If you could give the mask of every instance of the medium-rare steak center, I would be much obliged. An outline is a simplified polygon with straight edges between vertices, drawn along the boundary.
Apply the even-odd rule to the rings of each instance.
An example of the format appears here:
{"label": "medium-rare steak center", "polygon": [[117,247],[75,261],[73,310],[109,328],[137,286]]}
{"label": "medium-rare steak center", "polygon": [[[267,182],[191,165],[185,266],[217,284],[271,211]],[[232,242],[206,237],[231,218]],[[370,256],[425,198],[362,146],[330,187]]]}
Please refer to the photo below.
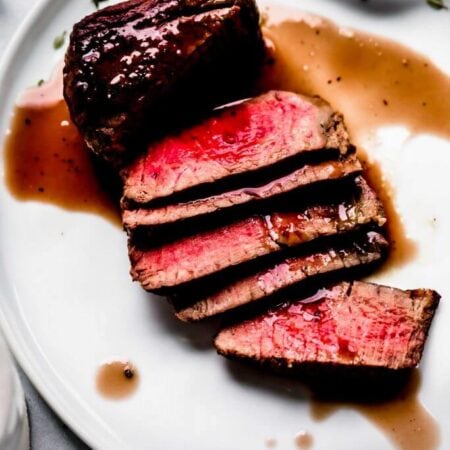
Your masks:
{"label": "medium-rare steak center", "polygon": [[280,307],[257,317],[223,330],[215,339],[216,348],[224,356],[247,359],[289,368],[297,366],[320,365],[335,365],[397,369],[415,368],[420,360],[430,324],[440,297],[436,292],[423,289],[407,291],[355,281],[340,283],[325,289],[319,290],[315,296]]}
{"label": "medium-rare steak center", "polygon": [[299,211],[288,213],[274,213],[263,216],[254,216],[228,226],[190,236],[155,249],[141,250],[133,244],[130,248],[131,272],[134,279],[140,282],[145,289],[152,290],[179,285],[215,272],[280,250],[285,246],[295,246],[322,237],[346,232],[367,224],[384,225],[385,217],[382,206],[376,195],[361,177],[355,187],[355,199],[349,202],[324,205],[315,205]]}
{"label": "medium-rare steak center", "polygon": [[158,198],[165,197],[190,188],[208,183],[212,186],[214,182],[234,175],[251,172],[271,165],[297,154],[327,149],[337,149],[344,155],[352,148],[341,116],[333,111],[329,104],[318,98],[305,97],[292,93],[280,91],[272,91],[256,98],[222,109],[202,123],[186,130],[176,136],[169,136],[154,144],[150,145],[145,155],[140,157],[123,171],[125,200],[144,204]]}
{"label": "medium-rare steak center", "polygon": [[302,187],[312,186],[322,182],[340,179],[360,174],[362,170],[361,164],[354,154],[345,159],[329,160],[315,164],[307,164],[280,178],[276,178],[261,186],[249,186],[195,200],[176,203],[165,206],[153,208],[149,206],[136,209],[128,209],[125,204],[122,216],[124,228],[130,232],[139,227],[152,227],[161,226],[188,219],[218,212],[234,207],[256,201],[261,201],[290,192]]}
{"label": "medium-rare steak center", "polygon": [[[388,243],[380,233],[371,231],[360,235],[355,235],[344,240],[330,245],[323,249],[296,256],[290,256],[277,263],[244,277],[235,276],[234,280],[227,280],[225,285],[215,289],[213,293],[207,295],[194,302],[195,297],[191,298],[190,305],[177,311],[177,317],[185,321],[198,321],[215,315],[220,314],[262,299],[267,300],[267,298],[283,291],[295,284],[300,289],[299,283],[321,275],[342,270],[370,264],[382,258],[387,253]],[[198,293],[193,293],[191,289],[181,289],[179,295],[172,299],[175,306],[181,303],[189,304],[189,295],[199,297]]]}

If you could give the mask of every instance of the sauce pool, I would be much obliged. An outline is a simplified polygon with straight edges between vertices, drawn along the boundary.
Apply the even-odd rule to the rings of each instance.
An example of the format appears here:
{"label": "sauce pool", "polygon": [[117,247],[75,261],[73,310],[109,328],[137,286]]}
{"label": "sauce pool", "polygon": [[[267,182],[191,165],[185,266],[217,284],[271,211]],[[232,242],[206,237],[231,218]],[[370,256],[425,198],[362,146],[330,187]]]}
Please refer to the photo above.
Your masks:
{"label": "sauce pool", "polygon": [[402,125],[408,128],[411,134],[428,133],[450,139],[450,103],[441,99],[450,97],[450,77],[433,64],[426,56],[417,53],[402,45],[381,37],[341,27],[324,18],[299,12],[296,8],[277,6],[276,10],[268,10],[269,21],[263,29],[271,50],[271,64],[267,66],[259,89],[282,89],[310,95],[318,95],[329,101],[334,108],[343,114],[353,142],[357,145],[360,158],[366,161],[367,170],[365,174],[382,199],[388,216],[387,228],[393,245],[391,255],[387,266],[398,266],[411,260],[416,255],[416,244],[407,238],[402,220],[395,211],[395,190],[383,177],[377,164],[370,162],[362,149],[369,144],[376,130],[383,126]]}
{"label": "sauce pool", "polygon": [[381,126],[404,125],[413,133],[430,133],[450,140],[450,104],[441,100],[450,97],[450,77],[433,64],[429,58],[413,51],[407,47],[382,37],[340,27],[325,18],[300,13],[280,6],[274,14],[293,19],[267,25],[265,35],[273,43],[274,61],[266,80],[266,86],[314,95],[319,95],[331,103],[334,108],[343,113],[353,141],[361,145],[366,137]]}
{"label": "sauce pool", "polygon": [[32,88],[25,92],[19,100],[15,110],[10,129],[6,139],[5,151],[6,183],[11,194],[18,200],[30,200],[53,204],[68,210],[95,213],[118,225],[120,222],[117,204],[102,182],[102,172],[95,164],[90,152],[85,146],[82,138],[70,119],[68,109],[62,97],[62,73],[58,67],[58,71],[50,82],[40,87]]}

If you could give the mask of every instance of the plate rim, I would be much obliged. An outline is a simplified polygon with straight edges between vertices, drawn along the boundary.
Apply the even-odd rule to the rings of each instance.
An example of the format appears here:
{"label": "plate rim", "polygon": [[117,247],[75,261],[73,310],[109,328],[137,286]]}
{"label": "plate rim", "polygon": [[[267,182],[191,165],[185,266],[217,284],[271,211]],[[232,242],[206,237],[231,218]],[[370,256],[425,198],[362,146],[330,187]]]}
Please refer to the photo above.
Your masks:
{"label": "plate rim", "polygon": [[[74,433],[86,444],[90,447],[95,448],[101,447],[102,439],[89,429],[82,426],[78,421],[75,414],[68,408],[63,399],[51,386],[50,384],[45,382],[34,357],[30,357],[27,346],[22,343],[17,334],[13,329],[4,306],[5,296],[1,293],[0,304],[0,328],[7,344],[13,355],[14,359],[25,373],[44,400],[63,423],[67,424]],[[0,59],[0,86],[4,86],[13,61],[18,50],[22,45],[29,29],[44,16],[46,9],[56,0],[38,0],[20,23],[8,44],[6,46],[4,55]],[[5,136],[3,134],[0,142],[4,141]]]}

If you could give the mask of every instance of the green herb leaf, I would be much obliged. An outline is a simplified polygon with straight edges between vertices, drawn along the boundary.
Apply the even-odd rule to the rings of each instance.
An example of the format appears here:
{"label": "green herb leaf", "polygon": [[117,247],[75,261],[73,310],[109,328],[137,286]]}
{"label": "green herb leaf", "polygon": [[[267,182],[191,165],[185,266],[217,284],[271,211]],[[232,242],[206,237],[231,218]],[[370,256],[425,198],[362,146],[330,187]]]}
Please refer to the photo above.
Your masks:
{"label": "green herb leaf", "polygon": [[103,2],[107,0],[92,0],[93,3],[97,10],[98,8],[99,10],[99,5],[102,1]]}
{"label": "green herb leaf", "polygon": [[444,0],[427,0],[427,4],[431,7],[438,10],[444,9],[448,9],[448,8],[444,2]]}
{"label": "green herb leaf", "polygon": [[67,31],[65,31],[59,36],[55,37],[53,44],[54,49],[56,50],[60,48],[64,45],[65,41],[65,38],[67,34]]}
{"label": "green herb leaf", "polygon": [[38,87],[40,87],[44,84],[44,80],[42,79],[40,79],[37,84]]}

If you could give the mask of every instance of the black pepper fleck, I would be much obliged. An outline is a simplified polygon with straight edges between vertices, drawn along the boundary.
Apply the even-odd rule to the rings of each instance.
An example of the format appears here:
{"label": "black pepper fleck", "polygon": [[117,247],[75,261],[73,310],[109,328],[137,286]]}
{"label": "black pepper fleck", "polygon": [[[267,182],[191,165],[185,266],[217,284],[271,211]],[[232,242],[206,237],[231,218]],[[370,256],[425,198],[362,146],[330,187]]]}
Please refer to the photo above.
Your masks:
{"label": "black pepper fleck", "polygon": [[388,102],[386,99],[383,99],[383,104],[386,106],[388,106],[389,103]]}
{"label": "black pepper fleck", "polygon": [[337,82],[340,82],[342,78],[341,76],[338,76],[336,79]]}
{"label": "black pepper fleck", "polygon": [[130,367],[126,367],[124,370],[124,376],[128,379],[132,379],[134,377],[134,373],[132,369]]}

